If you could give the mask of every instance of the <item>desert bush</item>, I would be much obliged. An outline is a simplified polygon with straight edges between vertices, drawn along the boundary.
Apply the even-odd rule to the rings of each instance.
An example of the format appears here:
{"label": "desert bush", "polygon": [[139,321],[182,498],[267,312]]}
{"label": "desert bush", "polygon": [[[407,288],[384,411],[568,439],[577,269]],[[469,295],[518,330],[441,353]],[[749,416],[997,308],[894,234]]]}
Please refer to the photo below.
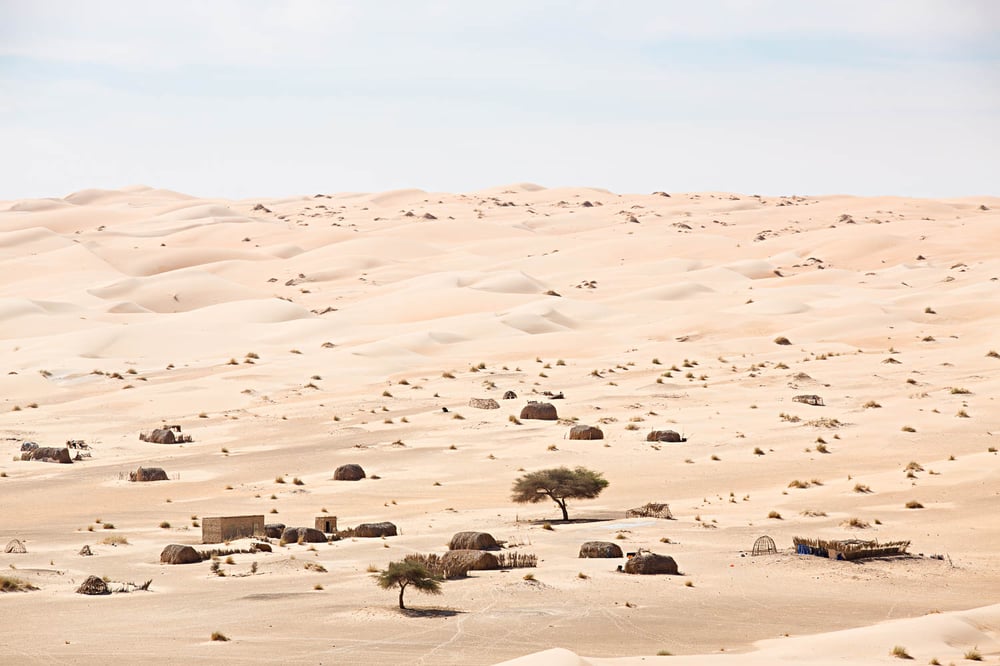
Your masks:
{"label": "desert bush", "polygon": [[914,500],[910,501],[906,502],[905,507],[908,509],[921,509],[925,507],[919,502]]}
{"label": "desert bush", "polygon": [[225,642],[231,640],[221,632],[216,631],[211,634],[211,640],[216,641]]}
{"label": "desert bush", "polygon": [[899,645],[895,645],[890,653],[890,655],[896,658],[901,659],[912,660],[913,658],[907,651],[905,647]]}

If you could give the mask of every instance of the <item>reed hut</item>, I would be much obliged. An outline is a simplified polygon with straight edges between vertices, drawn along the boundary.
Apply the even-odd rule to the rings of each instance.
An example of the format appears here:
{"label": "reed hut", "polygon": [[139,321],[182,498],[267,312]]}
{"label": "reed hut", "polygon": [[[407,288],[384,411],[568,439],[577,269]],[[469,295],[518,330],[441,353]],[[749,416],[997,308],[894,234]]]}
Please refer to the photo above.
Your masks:
{"label": "reed hut", "polygon": [[529,401],[522,409],[520,415],[520,419],[543,420],[547,420],[551,421],[558,420],[558,415],[555,406],[550,403],[545,403],[533,401]]}
{"label": "reed hut", "polygon": [[899,541],[880,543],[876,540],[828,540],[793,537],[793,543],[797,554],[813,555],[838,560],[854,561],[855,560],[901,556],[906,554],[911,541]]}
{"label": "reed hut", "polygon": [[392,522],[380,522],[376,523],[363,523],[354,528],[352,535],[356,537],[369,538],[373,538],[391,536],[396,536],[398,533],[397,528]]}
{"label": "reed hut", "polygon": [[491,534],[484,532],[464,531],[454,534],[449,544],[449,550],[480,550],[484,551],[491,550],[499,550],[502,548]]}
{"label": "reed hut", "polygon": [[36,461],[57,463],[64,464],[72,464],[72,459],[68,448],[46,447],[38,447],[25,451],[21,455],[21,461]]}
{"label": "reed hut", "polygon": [[445,569],[452,569],[457,565],[466,570],[497,570],[501,568],[497,557],[492,553],[482,550],[469,550],[459,549],[449,551],[442,556],[442,564]]}
{"label": "reed hut", "polygon": [[675,431],[671,430],[653,430],[647,435],[646,442],[665,442],[672,443],[685,442],[688,440]]}
{"label": "reed hut", "polygon": [[27,553],[27,549],[20,540],[15,538],[8,542],[4,549],[4,553],[9,554],[23,554]]}
{"label": "reed hut", "polygon": [[569,440],[600,440],[604,439],[604,434],[602,430],[596,426],[582,425],[575,425],[570,428],[569,435]]}
{"label": "reed hut", "polygon": [[506,400],[515,399],[517,398],[517,395],[515,391],[511,390],[508,390],[503,394],[502,399]]}
{"label": "reed hut", "polygon": [[333,479],[341,481],[355,481],[360,480],[366,477],[366,473],[360,465],[356,464],[346,464],[337,468],[334,473]]}
{"label": "reed hut", "polygon": [[202,561],[201,554],[190,545],[171,544],[165,547],[161,553],[160,560],[161,564],[185,564],[198,563]]}
{"label": "reed hut", "polygon": [[622,549],[616,544],[612,542],[598,541],[590,541],[582,544],[579,553],[579,558],[620,558],[624,556]]}
{"label": "reed hut", "polygon": [[657,574],[678,575],[679,571],[676,561],[670,556],[658,554],[646,551],[641,551],[627,560],[624,569],[625,573],[634,574],[653,575]]}
{"label": "reed hut", "polygon": [[109,595],[111,592],[106,583],[102,578],[91,575],[76,589],[76,593],[88,595]]}
{"label": "reed hut", "polygon": [[167,473],[162,468],[156,467],[139,467],[136,471],[129,474],[129,480],[132,482],[143,482],[164,481],[169,480]]}
{"label": "reed hut", "polygon": [[500,408],[499,404],[495,399],[489,398],[485,399],[477,398],[470,398],[469,402],[469,406],[474,408],[491,410]]}
{"label": "reed hut", "polygon": [[324,543],[328,540],[326,535],[321,531],[314,528],[304,527],[288,527],[283,530],[280,538],[282,544],[295,543]]}
{"label": "reed hut", "polygon": [[627,518],[655,518],[673,520],[674,518],[668,504],[664,503],[655,503],[651,502],[639,507],[627,510],[626,515]]}
{"label": "reed hut", "polygon": [[264,532],[266,537],[280,539],[284,530],[287,525],[280,523],[273,523],[264,525]]}

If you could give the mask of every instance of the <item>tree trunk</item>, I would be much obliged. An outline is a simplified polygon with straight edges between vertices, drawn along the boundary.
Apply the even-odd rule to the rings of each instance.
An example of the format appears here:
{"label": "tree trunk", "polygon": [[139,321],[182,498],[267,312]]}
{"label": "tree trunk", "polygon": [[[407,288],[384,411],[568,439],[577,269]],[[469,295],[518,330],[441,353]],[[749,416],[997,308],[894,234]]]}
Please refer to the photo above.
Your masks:
{"label": "tree trunk", "polygon": [[399,608],[405,610],[405,607],[403,599],[404,591],[405,587],[404,585],[400,585],[399,600]]}
{"label": "tree trunk", "polygon": [[565,499],[557,499],[556,502],[560,508],[562,512],[564,522],[569,520]]}

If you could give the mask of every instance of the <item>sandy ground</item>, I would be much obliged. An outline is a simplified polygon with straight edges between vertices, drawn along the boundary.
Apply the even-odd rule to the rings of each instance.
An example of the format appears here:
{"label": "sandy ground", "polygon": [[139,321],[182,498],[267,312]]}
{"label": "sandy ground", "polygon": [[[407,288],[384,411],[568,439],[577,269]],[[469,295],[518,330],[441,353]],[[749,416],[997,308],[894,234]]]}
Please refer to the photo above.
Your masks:
{"label": "sandy ground", "polygon": [[[655,663],[661,650],[678,655],[663,663],[891,663],[898,644],[920,662],[957,662],[976,648],[988,663],[1000,660],[1000,335],[1000,197],[951,200],[722,194],[621,195],[598,189],[546,189],[523,183],[465,195],[406,191],[236,201],[200,199],[145,187],[77,192],[64,198],[0,202],[0,543],[23,540],[27,554],[0,554],[3,573],[40,589],[0,594],[2,654],[21,663],[159,662],[439,664]],[[272,553],[237,554],[214,575],[210,564],[160,565],[159,553],[167,543],[199,544],[201,517],[263,513],[268,521],[310,526],[325,511],[343,526],[389,519],[401,536],[279,547]],[[443,552],[454,531],[481,529],[540,559],[536,569],[480,572],[445,584],[440,598],[408,593],[409,616],[394,609],[395,595],[374,586],[369,570],[414,552]],[[572,523],[562,524],[554,504],[511,504],[510,485],[523,471],[563,465],[599,469],[611,483],[598,499],[570,502]],[[911,558],[850,564],[791,554],[792,536],[912,541]],[[621,560],[577,559],[579,544],[596,538],[673,555],[683,576],[630,576],[614,571]],[[17,461],[22,440],[58,447],[71,438],[86,440],[93,456],[68,465]],[[91,598],[73,591],[91,573],[119,583],[152,580],[150,591]],[[546,391],[564,393],[557,422],[511,419]],[[195,441],[173,446],[141,442],[137,433],[164,423],[180,424]],[[625,510],[651,501],[668,503],[676,520],[625,518]],[[162,466],[171,480],[138,485],[125,479],[139,465]],[[689,437],[685,443],[649,445],[644,437],[651,428],[673,428]],[[604,441],[569,441],[573,421],[602,427]],[[360,463],[370,477],[358,482],[332,481],[335,467]],[[751,558],[748,551],[760,535],[773,536],[781,553]],[[498,399],[500,410],[473,409],[470,397]],[[798,394],[819,394],[824,407],[791,401]]]}

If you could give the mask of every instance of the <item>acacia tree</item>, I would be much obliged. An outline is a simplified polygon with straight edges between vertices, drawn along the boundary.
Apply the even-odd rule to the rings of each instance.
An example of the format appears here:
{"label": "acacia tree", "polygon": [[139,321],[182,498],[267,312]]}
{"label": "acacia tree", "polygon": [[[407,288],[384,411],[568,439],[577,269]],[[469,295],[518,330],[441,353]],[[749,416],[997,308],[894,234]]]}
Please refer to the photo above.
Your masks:
{"label": "acacia tree", "polygon": [[405,610],[404,595],[405,588],[410,585],[419,591],[430,594],[441,594],[441,585],[440,578],[435,576],[421,563],[406,560],[395,562],[390,562],[386,569],[375,575],[376,582],[382,589],[390,589],[399,586],[399,608]]}
{"label": "acacia tree", "polygon": [[601,473],[579,466],[572,470],[566,467],[552,468],[528,473],[516,480],[512,488],[512,501],[519,503],[537,503],[551,498],[562,510],[563,520],[569,520],[566,503],[567,499],[594,499],[610,484]]}

